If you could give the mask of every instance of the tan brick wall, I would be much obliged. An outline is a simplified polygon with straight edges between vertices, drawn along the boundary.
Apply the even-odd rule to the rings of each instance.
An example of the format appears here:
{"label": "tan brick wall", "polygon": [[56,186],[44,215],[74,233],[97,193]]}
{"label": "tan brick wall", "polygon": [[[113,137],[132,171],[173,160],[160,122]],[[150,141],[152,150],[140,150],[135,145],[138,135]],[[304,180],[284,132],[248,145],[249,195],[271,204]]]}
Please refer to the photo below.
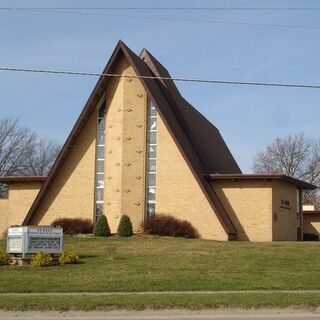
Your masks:
{"label": "tan brick wall", "polygon": [[[120,220],[121,214],[126,214],[130,217],[135,232],[140,231],[144,216],[145,190],[145,181],[146,133],[146,115],[147,95],[139,79],[127,78],[114,79],[112,84],[107,91],[106,141],[105,184],[105,203],[104,210],[107,217],[112,232],[116,232]],[[136,76],[136,74],[133,69],[124,58],[120,63],[116,72],[120,74]]]}
{"label": "tan brick wall", "polygon": [[249,241],[272,241],[272,187],[271,182],[257,181],[215,181],[212,185],[228,214],[236,227],[237,233],[236,240]]}
{"label": "tan brick wall", "polygon": [[54,219],[61,217],[78,217],[93,219],[94,191],[95,165],[96,122],[97,122],[96,112],[94,112],[88,121],[77,140],[75,145],[53,182],[30,223],[35,224],[47,225],[51,224]]}
{"label": "tan brick wall", "polygon": [[9,193],[8,204],[9,212],[8,225],[21,225],[26,215],[41,187],[42,183],[38,182],[23,182],[21,183],[11,183],[9,187]]}
{"label": "tan brick wall", "polygon": [[[273,241],[297,241],[297,199],[296,186],[286,182],[274,180],[273,183]],[[289,205],[285,206],[281,204],[281,200],[289,201]]]}
{"label": "tan brick wall", "polygon": [[217,218],[191,171],[162,120],[158,117],[158,132],[157,137],[158,147],[157,156],[156,189],[156,214],[162,213],[172,215],[178,218],[190,221],[195,228],[199,231],[201,237],[208,239],[221,240],[228,240],[227,235]]}
{"label": "tan brick wall", "polygon": [[0,199],[0,238],[1,238],[4,232],[8,226],[9,211],[8,210],[8,199]]}
{"label": "tan brick wall", "polygon": [[304,233],[315,234],[319,236],[320,236],[320,215],[316,214],[308,213],[309,214],[304,214],[303,219],[303,231]]}
{"label": "tan brick wall", "polygon": [[[124,80],[124,85],[123,134],[124,138],[123,143],[123,152],[122,201],[122,213],[127,214],[130,216],[135,232],[142,230],[141,225],[144,219],[145,201],[145,174],[146,152],[146,130],[147,94],[139,79],[127,79]],[[128,66],[125,70],[125,75],[136,75],[132,67]]]}
{"label": "tan brick wall", "polygon": [[[105,145],[106,145],[105,168],[105,180],[104,203],[104,213],[107,217],[110,228],[112,233],[116,232],[121,214],[121,206],[122,190],[121,186],[122,178],[122,158],[123,150],[122,146],[123,138],[123,88],[124,78],[113,78],[107,89],[106,104],[107,109],[106,120]],[[119,74],[123,73],[126,65],[123,61],[118,67],[115,72]]]}
{"label": "tan brick wall", "polygon": [[42,183],[38,182],[18,182],[14,183],[10,183],[9,190],[8,199],[0,199],[0,237],[7,227],[11,225],[21,225],[27,213],[40,189]]}

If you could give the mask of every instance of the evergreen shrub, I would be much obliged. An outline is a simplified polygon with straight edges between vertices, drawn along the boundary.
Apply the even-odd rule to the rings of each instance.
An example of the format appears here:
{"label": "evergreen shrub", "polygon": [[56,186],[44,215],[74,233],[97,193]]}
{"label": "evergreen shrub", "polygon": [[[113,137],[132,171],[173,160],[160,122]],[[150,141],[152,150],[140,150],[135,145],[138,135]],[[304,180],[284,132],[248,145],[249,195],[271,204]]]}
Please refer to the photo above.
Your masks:
{"label": "evergreen shrub", "polygon": [[133,235],[133,229],[132,224],[130,218],[126,215],[122,215],[117,231],[117,235],[120,237],[129,237]]}
{"label": "evergreen shrub", "polygon": [[100,237],[107,237],[111,235],[110,228],[108,224],[108,223],[107,219],[105,215],[101,215],[98,219],[95,225],[94,231],[94,235]]}

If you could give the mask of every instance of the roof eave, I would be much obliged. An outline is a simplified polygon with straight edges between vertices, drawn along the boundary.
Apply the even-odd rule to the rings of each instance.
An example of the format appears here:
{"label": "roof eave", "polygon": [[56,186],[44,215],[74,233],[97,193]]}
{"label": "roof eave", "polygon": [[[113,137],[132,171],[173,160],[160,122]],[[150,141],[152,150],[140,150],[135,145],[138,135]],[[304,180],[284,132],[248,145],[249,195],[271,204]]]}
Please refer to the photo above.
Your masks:
{"label": "roof eave", "polygon": [[268,174],[205,174],[204,176],[207,180],[211,181],[226,180],[230,180],[234,181],[241,180],[281,180],[295,185],[299,188],[306,190],[314,190],[318,187],[314,185],[304,181],[286,175]]}
{"label": "roof eave", "polygon": [[12,183],[23,182],[42,182],[46,180],[48,178],[45,176],[0,176],[0,183],[8,184]]}

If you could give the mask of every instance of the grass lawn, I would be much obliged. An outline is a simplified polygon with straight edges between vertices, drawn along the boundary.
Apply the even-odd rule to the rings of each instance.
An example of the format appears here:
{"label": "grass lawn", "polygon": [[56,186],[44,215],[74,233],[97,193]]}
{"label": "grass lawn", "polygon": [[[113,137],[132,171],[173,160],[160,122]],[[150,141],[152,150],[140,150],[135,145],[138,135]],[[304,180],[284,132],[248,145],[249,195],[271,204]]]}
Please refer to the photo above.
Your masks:
{"label": "grass lawn", "polygon": [[[0,293],[45,292],[104,292],[127,291],[181,291],[224,290],[275,289],[320,289],[320,243],[313,242],[295,243],[283,243],[218,242],[205,240],[192,240],[143,236],[137,236],[130,238],[122,238],[66,237],[65,248],[72,248],[80,255],[81,263],[77,265],[59,266],[45,268],[23,267],[0,267]],[[200,308],[221,305],[241,306],[242,304],[250,307],[253,302],[256,306],[273,305],[289,305],[293,304],[320,305],[320,294],[311,293],[295,294],[251,294],[231,295],[194,294],[190,295],[181,294],[174,296],[139,296],[67,297],[51,296],[23,297],[1,296],[0,301],[0,308],[8,308],[15,305],[15,309],[48,307],[59,309],[80,309],[110,307],[110,306],[136,308],[154,307],[158,308],[175,306]],[[106,255],[107,247],[111,245],[115,246],[118,252],[114,260],[109,260]],[[0,247],[5,248],[5,241],[0,241]]]}
{"label": "grass lawn", "polygon": [[280,308],[293,306],[307,308],[314,308],[320,306],[320,294],[309,293],[297,294],[293,293],[287,294],[274,293],[270,294],[255,294],[247,293],[245,294],[188,294],[166,295],[157,295],[101,296],[79,296],[75,297],[43,296],[29,297],[5,296],[0,298],[0,310],[19,310],[23,311],[30,310],[57,310],[61,311],[76,310],[90,311],[93,310],[112,310],[117,309],[134,310],[157,309],[175,309],[179,308],[188,309],[205,309],[226,307],[227,308]]}
{"label": "grass lawn", "polygon": [[[30,266],[20,267],[0,267],[0,292],[71,292],[134,291],[201,290],[235,290],[258,289],[320,289],[320,243],[313,242],[295,243],[260,243],[238,242],[217,242],[205,240],[188,240],[180,238],[162,238],[146,236],[138,236],[130,238],[93,238],[67,237],[65,241],[65,248],[72,248],[80,255],[81,263],[77,265],[58,266],[45,268],[35,268]],[[108,245],[116,246],[118,253],[114,260],[109,260],[106,255]],[[1,247],[4,248],[5,242],[1,241]]]}

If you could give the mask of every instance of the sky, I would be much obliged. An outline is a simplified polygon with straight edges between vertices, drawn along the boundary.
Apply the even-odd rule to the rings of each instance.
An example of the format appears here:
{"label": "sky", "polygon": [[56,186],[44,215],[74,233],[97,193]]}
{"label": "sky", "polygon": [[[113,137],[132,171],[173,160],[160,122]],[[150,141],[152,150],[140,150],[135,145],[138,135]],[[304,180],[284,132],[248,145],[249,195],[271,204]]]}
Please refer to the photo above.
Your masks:
{"label": "sky", "polygon": [[[144,46],[168,69],[172,77],[269,82],[320,84],[320,11],[302,11],[190,10],[128,10],[90,11],[90,14],[77,14],[81,11],[63,12],[0,10],[0,67],[7,67],[99,72],[103,70],[119,38],[138,54]],[[285,88],[242,86],[177,82],[178,87],[185,98],[218,128],[243,172],[251,172],[253,157],[259,150],[263,150],[274,138],[303,131],[312,138],[319,138],[320,108],[320,89]],[[64,143],[92,90],[97,80],[93,77],[50,75],[0,71],[0,117],[9,116],[19,119],[21,125],[33,128],[39,135]],[[301,7],[320,7],[319,1],[272,0],[264,1],[237,0],[159,1],[100,1],[96,0],[32,1],[0,1],[0,7]],[[134,18],[129,16],[138,16],[180,18],[216,21],[281,25],[312,26],[317,28],[242,25],[224,23]]]}

